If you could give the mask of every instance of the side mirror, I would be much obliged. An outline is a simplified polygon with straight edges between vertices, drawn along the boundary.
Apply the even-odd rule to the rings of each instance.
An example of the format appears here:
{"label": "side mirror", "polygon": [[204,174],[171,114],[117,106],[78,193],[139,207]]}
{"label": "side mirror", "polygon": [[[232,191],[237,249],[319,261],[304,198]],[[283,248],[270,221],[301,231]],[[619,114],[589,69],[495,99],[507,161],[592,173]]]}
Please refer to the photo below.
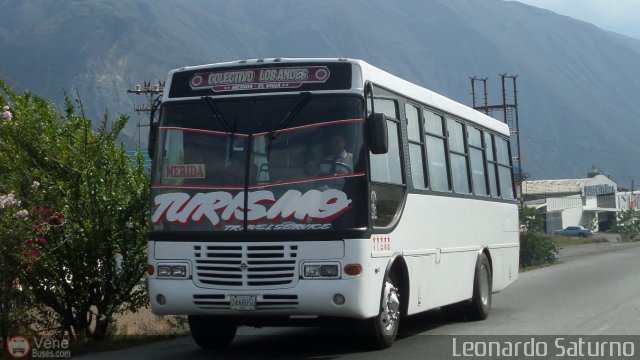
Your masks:
{"label": "side mirror", "polygon": [[370,151],[374,154],[387,154],[389,146],[388,142],[387,121],[385,115],[381,113],[371,113],[367,121],[367,130],[369,143],[369,147]]}
{"label": "side mirror", "polygon": [[155,123],[151,123],[150,126],[148,142],[148,146],[147,150],[150,158],[153,159],[155,150],[156,142],[158,131],[158,124],[157,122]]}

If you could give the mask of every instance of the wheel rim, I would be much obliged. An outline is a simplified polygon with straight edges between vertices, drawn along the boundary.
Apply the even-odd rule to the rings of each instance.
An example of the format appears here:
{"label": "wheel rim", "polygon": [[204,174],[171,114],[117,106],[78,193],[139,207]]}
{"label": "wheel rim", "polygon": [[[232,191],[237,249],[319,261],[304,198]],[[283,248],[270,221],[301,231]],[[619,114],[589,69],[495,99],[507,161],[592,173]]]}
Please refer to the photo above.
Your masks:
{"label": "wheel rim", "polygon": [[490,293],[490,284],[488,267],[483,263],[480,270],[479,289],[479,293],[481,302],[484,306],[488,306],[489,299]]}
{"label": "wheel rim", "polygon": [[400,314],[400,308],[399,293],[397,288],[390,282],[386,280],[385,287],[383,297],[383,307],[381,315],[380,320],[382,326],[385,330],[387,332],[391,331],[397,326]]}

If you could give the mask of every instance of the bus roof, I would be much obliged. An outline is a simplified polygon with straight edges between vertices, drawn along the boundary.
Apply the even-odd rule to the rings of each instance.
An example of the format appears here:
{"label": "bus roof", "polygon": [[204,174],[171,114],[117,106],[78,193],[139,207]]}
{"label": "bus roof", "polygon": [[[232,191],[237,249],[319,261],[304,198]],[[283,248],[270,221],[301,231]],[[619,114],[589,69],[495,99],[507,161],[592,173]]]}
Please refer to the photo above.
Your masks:
{"label": "bus roof", "polygon": [[[201,90],[206,88],[212,96],[210,82],[198,88],[195,80],[199,77],[229,74],[228,78],[238,79],[235,90],[219,89],[218,95],[231,95],[234,91],[246,93],[267,92],[271,94],[295,91],[338,91],[363,93],[365,84],[370,82],[417,102],[424,104],[498,132],[509,137],[509,128],[506,124],[472,108],[382,70],[362,60],[342,58],[270,58],[264,59],[239,60],[228,62],[184,67],[170,71],[165,88],[164,99],[171,99],[181,97],[197,97],[205,95]],[[247,83],[256,76],[255,70],[291,69],[293,64],[302,65],[295,68],[299,73],[289,72],[287,80],[282,81],[274,75],[272,83],[267,79],[263,85],[248,89]],[[308,72],[304,80],[295,82],[296,75],[304,71]],[[233,70],[245,68],[245,74]],[[182,84],[183,91],[174,90]],[[337,73],[342,76],[328,76],[329,72],[333,75]],[[313,76],[314,70],[319,76]],[[228,89],[228,82],[223,81]]]}

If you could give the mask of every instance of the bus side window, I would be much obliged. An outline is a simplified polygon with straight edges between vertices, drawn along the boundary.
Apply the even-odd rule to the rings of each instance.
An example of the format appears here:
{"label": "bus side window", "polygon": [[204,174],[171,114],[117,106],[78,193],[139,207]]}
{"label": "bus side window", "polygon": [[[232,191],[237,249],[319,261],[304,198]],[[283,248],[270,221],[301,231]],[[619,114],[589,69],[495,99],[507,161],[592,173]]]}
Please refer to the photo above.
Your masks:
{"label": "bus side window", "polygon": [[488,196],[484,154],[482,144],[482,131],[470,126],[468,128],[467,126],[468,132],[469,151],[472,177],[473,187],[475,195]]}
{"label": "bus side window", "polygon": [[496,149],[498,169],[501,196],[505,199],[514,199],[513,182],[511,172],[509,144],[507,140],[500,138],[496,138]]}
{"label": "bus side window", "polygon": [[425,135],[427,151],[427,161],[430,189],[434,191],[450,191],[450,184],[446,152],[446,143],[444,133],[443,117],[430,111],[425,109],[424,111],[425,131]]}
{"label": "bus side window", "polygon": [[492,197],[498,197],[497,172],[497,166],[494,149],[494,135],[485,132],[485,152],[487,160],[488,174],[490,193]]}
{"label": "bus side window", "polygon": [[411,171],[411,177],[414,188],[419,189],[426,189],[426,185],[424,168],[424,147],[422,127],[422,123],[420,115],[420,108],[406,102],[405,109],[407,124],[409,144],[409,159]]}
{"label": "bus side window", "polygon": [[467,160],[464,131],[464,125],[461,123],[450,118],[448,118],[447,123],[450,157],[454,191],[458,193],[462,193],[466,194],[470,193]]}

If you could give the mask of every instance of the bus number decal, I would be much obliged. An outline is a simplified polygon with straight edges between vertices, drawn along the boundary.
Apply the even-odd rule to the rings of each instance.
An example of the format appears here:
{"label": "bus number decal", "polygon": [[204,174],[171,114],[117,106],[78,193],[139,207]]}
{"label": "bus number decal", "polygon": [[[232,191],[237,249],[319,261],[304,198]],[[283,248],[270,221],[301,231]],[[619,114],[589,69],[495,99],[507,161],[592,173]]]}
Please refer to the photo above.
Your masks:
{"label": "bus number decal", "polygon": [[[351,207],[352,202],[343,191],[329,189],[324,191],[316,190],[310,190],[304,193],[296,190],[289,190],[276,200],[272,191],[262,190],[248,193],[246,219],[249,224],[254,224],[264,221],[278,222],[287,221],[326,223],[331,221],[338,217]],[[244,192],[240,192],[234,196],[228,192],[218,191],[206,193],[198,193],[192,196],[188,194],[180,192],[167,193],[156,196],[154,202],[156,207],[151,219],[156,225],[165,220],[172,223],[186,224],[191,223],[200,223],[207,220],[214,226],[219,227],[222,222],[230,223],[244,218]],[[274,227],[266,227],[265,231]]]}
{"label": "bus number decal", "polygon": [[389,236],[373,236],[372,239],[372,243],[373,249],[371,250],[375,252],[380,251],[387,251],[391,250],[391,240]]}

